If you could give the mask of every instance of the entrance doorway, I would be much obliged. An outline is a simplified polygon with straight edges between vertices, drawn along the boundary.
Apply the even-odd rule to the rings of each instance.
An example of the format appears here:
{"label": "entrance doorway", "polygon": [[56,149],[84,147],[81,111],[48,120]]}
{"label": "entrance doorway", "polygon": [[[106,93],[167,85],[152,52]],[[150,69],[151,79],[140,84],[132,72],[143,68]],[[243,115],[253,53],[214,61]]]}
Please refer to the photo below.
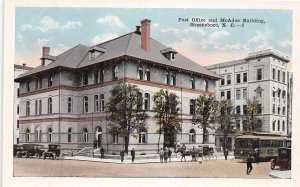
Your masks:
{"label": "entrance doorway", "polygon": [[96,147],[98,148],[101,147],[102,143],[102,128],[99,126],[97,126],[95,130]]}

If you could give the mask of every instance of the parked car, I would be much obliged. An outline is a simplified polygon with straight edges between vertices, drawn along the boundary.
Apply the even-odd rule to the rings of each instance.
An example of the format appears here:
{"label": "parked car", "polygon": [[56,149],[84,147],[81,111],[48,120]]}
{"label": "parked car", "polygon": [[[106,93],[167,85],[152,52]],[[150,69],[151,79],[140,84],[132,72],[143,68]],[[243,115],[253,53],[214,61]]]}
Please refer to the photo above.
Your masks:
{"label": "parked car", "polygon": [[16,153],[16,156],[19,157],[23,157],[23,156],[27,158],[31,157],[40,158],[42,155],[44,151],[44,149],[43,145],[35,144],[23,144],[22,147],[22,149]]}
{"label": "parked car", "polygon": [[16,144],[14,144],[13,147],[13,156],[16,157],[18,152],[23,151],[23,149],[22,145]]}
{"label": "parked car", "polygon": [[281,170],[282,169],[286,169],[290,170],[291,168],[291,148],[282,147],[284,148],[279,148],[278,151],[278,158],[274,159],[271,160],[271,169],[274,170],[276,166],[279,166]]}
{"label": "parked car", "polygon": [[60,145],[56,144],[49,144],[48,147],[48,151],[44,152],[42,156],[43,156],[43,159],[49,158],[50,160],[50,158],[54,160],[55,159],[60,156]]}

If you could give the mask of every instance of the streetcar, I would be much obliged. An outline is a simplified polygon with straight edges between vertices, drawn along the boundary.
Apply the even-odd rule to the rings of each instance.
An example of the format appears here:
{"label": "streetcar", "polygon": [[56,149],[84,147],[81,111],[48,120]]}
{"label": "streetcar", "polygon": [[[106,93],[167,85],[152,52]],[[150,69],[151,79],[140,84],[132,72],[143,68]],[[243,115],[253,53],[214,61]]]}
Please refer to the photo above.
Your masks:
{"label": "streetcar", "polygon": [[246,134],[236,137],[236,141],[234,153],[234,158],[239,159],[246,160],[249,154],[251,157],[255,157],[258,161],[268,160],[278,158],[278,148],[283,147],[291,147],[291,139],[276,133],[256,132],[254,132],[250,134]]}

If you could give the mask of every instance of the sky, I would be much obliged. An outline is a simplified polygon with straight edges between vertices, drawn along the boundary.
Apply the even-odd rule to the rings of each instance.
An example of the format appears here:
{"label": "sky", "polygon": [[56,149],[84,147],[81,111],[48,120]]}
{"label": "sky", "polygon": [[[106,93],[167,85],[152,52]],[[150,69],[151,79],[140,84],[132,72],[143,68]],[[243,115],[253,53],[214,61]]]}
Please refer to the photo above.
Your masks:
{"label": "sky", "polygon": [[[15,64],[21,64],[25,63],[29,66],[34,67],[40,65],[40,59],[42,52],[42,46],[46,46],[50,47],[50,55],[58,55],[71,48],[79,44],[88,46],[92,46],[128,33],[136,30],[135,26],[140,25],[140,21],[147,18],[151,20],[151,37],[165,45],[173,48],[185,56],[204,66],[212,64],[244,58],[251,52],[267,49],[274,49],[292,57],[292,11],[288,10],[258,10],[236,9],[156,9],[101,8],[42,8],[16,7],[15,34]],[[240,20],[240,22],[235,22],[234,25],[242,25],[244,19],[252,19],[263,20],[263,23],[244,23],[243,27],[239,26],[231,27],[231,23],[226,23],[226,27],[222,27],[221,18]],[[190,25],[205,23],[213,24],[216,18],[219,28],[205,27],[196,27]],[[189,19],[187,21],[179,21],[179,18]],[[196,21],[196,19],[202,19],[201,23]]]}

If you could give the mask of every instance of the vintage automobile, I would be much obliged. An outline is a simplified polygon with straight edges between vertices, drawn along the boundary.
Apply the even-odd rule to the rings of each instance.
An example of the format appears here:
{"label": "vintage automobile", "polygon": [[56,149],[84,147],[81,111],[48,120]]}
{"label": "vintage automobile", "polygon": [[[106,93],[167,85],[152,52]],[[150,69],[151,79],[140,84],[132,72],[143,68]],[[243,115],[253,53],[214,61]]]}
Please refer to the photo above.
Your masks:
{"label": "vintage automobile", "polygon": [[48,147],[48,151],[44,152],[42,156],[44,158],[42,159],[50,158],[48,159],[53,159],[53,160],[60,156],[60,145],[54,144],[49,144]]}
{"label": "vintage automobile", "polygon": [[16,156],[19,157],[23,157],[23,156],[27,158],[31,157],[40,158],[42,155],[44,151],[43,149],[43,145],[35,144],[23,144],[22,146],[22,150],[18,151],[17,150]]}
{"label": "vintage automobile", "polygon": [[280,169],[286,169],[290,170],[291,168],[291,150],[290,148],[282,147],[284,148],[279,148],[278,151],[278,158],[272,159],[271,162],[271,169],[274,170],[276,166],[279,166]]}
{"label": "vintage automobile", "polygon": [[13,147],[13,156],[16,157],[18,152],[23,151],[23,146],[22,145],[14,144]]}

